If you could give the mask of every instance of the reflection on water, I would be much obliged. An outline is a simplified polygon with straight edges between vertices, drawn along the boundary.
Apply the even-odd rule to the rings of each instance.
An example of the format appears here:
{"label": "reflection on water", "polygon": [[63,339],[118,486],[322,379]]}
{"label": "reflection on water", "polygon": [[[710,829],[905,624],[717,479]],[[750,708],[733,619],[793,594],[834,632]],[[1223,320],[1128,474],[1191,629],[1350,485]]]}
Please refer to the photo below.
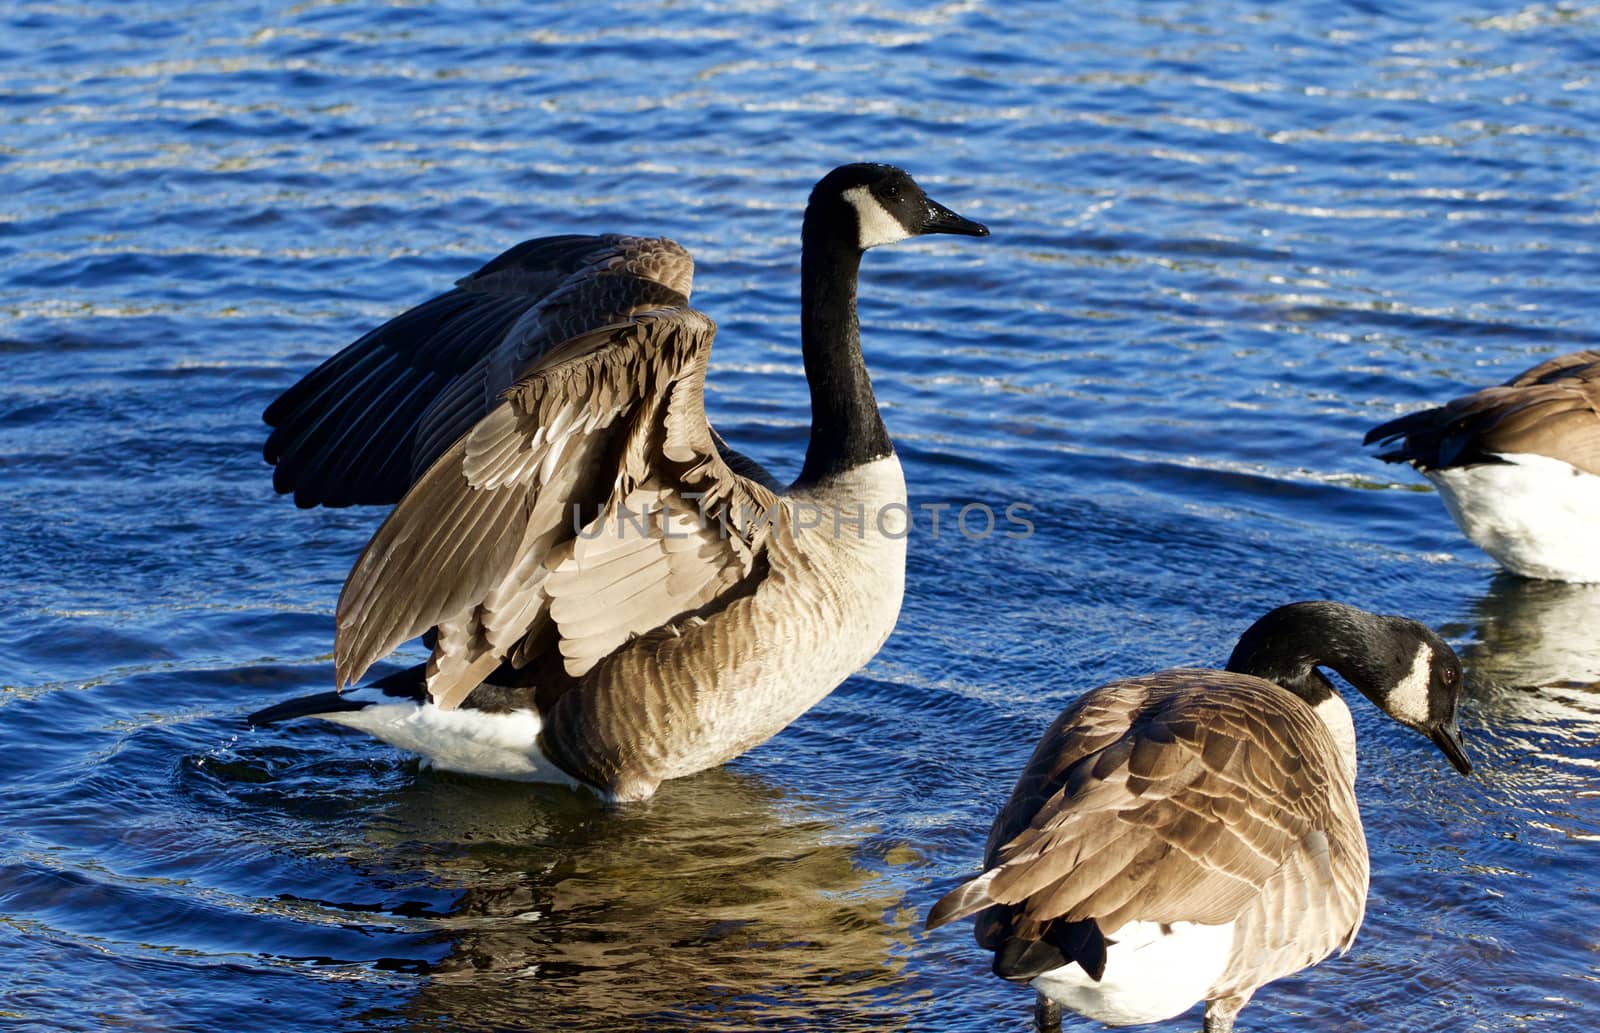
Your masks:
{"label": "reflection on water", "polygon": [[1479,683],[1501,688],[1594,687],[1600,684],[1600,586],[1528,579],[1501,572],[1493,579],[1486,592],[1473,603],[1471,614],[1473,642],[1463,651]]}
{"label": "reflection on water", "polygon": [[[851,860],[856,843],[840,829],[841,816],[794,803],[754,778],[718,771],[668,785],[646,805],[608,810],[588,796],[557,788],[516,786],[424,774],[410,791],[386,801],[353,849],[392,864],[402,857],[459,897],[428,922],[449,945],[448,954],[428,966],[429,978],[400,1012],[415,1028],[496,1029],[538,1026],[537,1016],[560,1013],[562,1029],[696,1028],[698,1016],[715,1013],[720,1028],[825,1028],[829,1015],[890,1030],[904,1021],[895,990],[911,915],[899,913],[899,893],[886,879]],[[336,913],[348,910],[349,901],[303,901]]]}
{"label": "reflection on water", "polygon": [[1493,764],[1489,776],[1507,795],[1508,813],[1530,812],[1529,824],[1537,833],[1600,841],[1600,821],[1582,801],[1600,799],[1600,620],[1600,586],[1525,579],[1500,572],[1471,607],[1471,624],[1461,632],[1472,639],[1460,651],[1468,670],[1469,712]]}
{"label": "reflection on water", "polygon": [[[1521,1020],[1499,1028],[1567,1027],[1575,994],[1600,977],[1595,961],[1600,944],[1592,898],[1597,846],[1600,842],[1600,644],[1600,586],[1528,580],[1501,572],[1472,604],[1462,654],[1467,667],[1472,743],[1481,744],[1484,799],[1470,801],[1449,828],[1472,877],[1471,896],[1457,914],[1481,953],[1473,973],[1524,966],[1528,974],[1505,989],[1505,1021]],[[1524,931],[1539,929],[1535,944]]]}

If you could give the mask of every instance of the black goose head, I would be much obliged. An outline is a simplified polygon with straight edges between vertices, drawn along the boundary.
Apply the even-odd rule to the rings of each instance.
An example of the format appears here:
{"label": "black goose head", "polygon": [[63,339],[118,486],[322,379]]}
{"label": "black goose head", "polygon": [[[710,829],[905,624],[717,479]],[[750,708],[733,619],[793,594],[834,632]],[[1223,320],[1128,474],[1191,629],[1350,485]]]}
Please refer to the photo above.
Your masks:
{"label": "black goose head", "polygon": [[1451,647],[1430,629],[1416,621],[1396,616],[1379,617],[1366,657],[1373,671],[1346,677],[1394,720],[1428,737],[1462,774],[1471,774],[1472,766],[1466,755],[1456,713],[1464,682],[1461,662]]}
{"label": "black goose head", "polygon": [[807,226],[827,225],[839,237],[850,238],[852,227],[855,246],[860,250],[924,234],[947,233],[983,237],[990,233],[986,227],[954,212],[930,198],[907,172],[897,167],[883,164],[858,163],[837,167],[816,184],[809,199]]}
{"label": "black goose head", "polygon": [[1427,626],[1404,617],[1378,615],[1334,601],[1305,601],[1282,606],[1260,619],[1241,637],[1227,668],[1278,682],[1314,705],[1331,692],[1331,686],[1315,669],[1318,665],[1332,668],[1394,720],[1428,737],[1461,773],[1470,774],[1472,767],[1466,755],[1455,711],[1463,686],[1462,666],[1453,649]]}

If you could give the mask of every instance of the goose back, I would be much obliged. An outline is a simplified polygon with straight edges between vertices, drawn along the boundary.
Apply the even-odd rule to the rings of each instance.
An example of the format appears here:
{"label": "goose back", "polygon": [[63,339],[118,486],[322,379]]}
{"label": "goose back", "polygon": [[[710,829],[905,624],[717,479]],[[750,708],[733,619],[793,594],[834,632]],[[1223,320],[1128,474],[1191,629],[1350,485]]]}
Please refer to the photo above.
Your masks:
{"label": "goose back", "polygon": [[[1103,685],[1069,708],[1047,730],[992,828],[981,878],[946,897],[929,915],[930,927],[983,910],[975,926],[979,945],[995,951],[1009,938],[1043,939],[1053,926],[1091,921],[1104,939],[1129,922],[1234,924],[1234,949],[1227,968],[1207,998],[1235,995],[1349,946],[1363,916],[1369,864],[1355,797],[1327,728],[1310,707],[1272,682],[1229,672],[1178,669]],[[1089,943],[1084,952],[1103,958],[1104,944]]]}
{"label": "goose back", "polygon": [[1379,458],[1392,462],[1408,462],[1425,471],[1503,462],[1505,456],[1532,455],[1558,460],[1588,474],[1600,475],[1600,351],[1583,351],[1553,358],[1509,379],[1504,385],[1486,388],[1436,407],[1411,413],[1371,429],[1365,443],[1384,443]]}

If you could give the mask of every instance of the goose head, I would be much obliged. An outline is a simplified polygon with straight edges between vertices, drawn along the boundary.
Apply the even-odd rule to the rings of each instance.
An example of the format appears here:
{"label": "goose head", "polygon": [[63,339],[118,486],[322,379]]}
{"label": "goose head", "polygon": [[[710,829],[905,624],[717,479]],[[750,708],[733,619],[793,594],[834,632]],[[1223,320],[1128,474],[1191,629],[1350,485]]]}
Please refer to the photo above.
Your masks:
{"label": "goose head", "polygon": [[1428,737],[1463,775],[1472,772],[1455,713],[1463,685],[1462,666],[1453,649],[1427,626],[1405,617],[1380,615],[1338,602],[1321,600],[1292,603],[1275,609],[1246,629],[1226,667],[1276,682],[1315,706],[1334,692],[1332,686],[1316,669],[1319,665],[1333,669],[1395,721]]}
{"label": "goose head", "polygon": [[1373,670],[1350,681],[1395,721],[1422,734],[1432,741],[1461,774],[1470,774],[1473,766],[1467,758],[1456,712],[1464,681],[1461,663],[1452,648],[1428,627],[1403,617],[1379,617],[1382,626],[1366,654]]}
{"label": "goose head", "polygon": [[958,214],[928,197],[908,172],[887,164],[858,163],[837,167],[816,184],[810,198],[806,220],[809,225],[827,225],[833,233],[845,238],[853,237],[859,251],[924,234],[945,233],[983,237],[989,234],[987,227]]}

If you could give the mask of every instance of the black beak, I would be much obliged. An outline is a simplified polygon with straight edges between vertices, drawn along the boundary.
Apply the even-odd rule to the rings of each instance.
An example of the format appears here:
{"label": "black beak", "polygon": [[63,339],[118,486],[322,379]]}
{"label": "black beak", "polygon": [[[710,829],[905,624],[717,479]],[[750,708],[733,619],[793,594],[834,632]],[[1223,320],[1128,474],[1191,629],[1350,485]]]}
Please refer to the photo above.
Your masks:
{"label": "black beak", "polygon": [[927,211],[921,233],[945,233],[984,237],[989,235],[989,229],[982,224],[964,217],[930,199],[926,199]]}
{"label": "black beak", "polygon": [[1462,775],[1471,775],[1472,765],[1465,752],[1464,744],[1458,724],[1453,718],[1446,724],[1440,726],[1431,732],[1430,739],[1450,761]]}

